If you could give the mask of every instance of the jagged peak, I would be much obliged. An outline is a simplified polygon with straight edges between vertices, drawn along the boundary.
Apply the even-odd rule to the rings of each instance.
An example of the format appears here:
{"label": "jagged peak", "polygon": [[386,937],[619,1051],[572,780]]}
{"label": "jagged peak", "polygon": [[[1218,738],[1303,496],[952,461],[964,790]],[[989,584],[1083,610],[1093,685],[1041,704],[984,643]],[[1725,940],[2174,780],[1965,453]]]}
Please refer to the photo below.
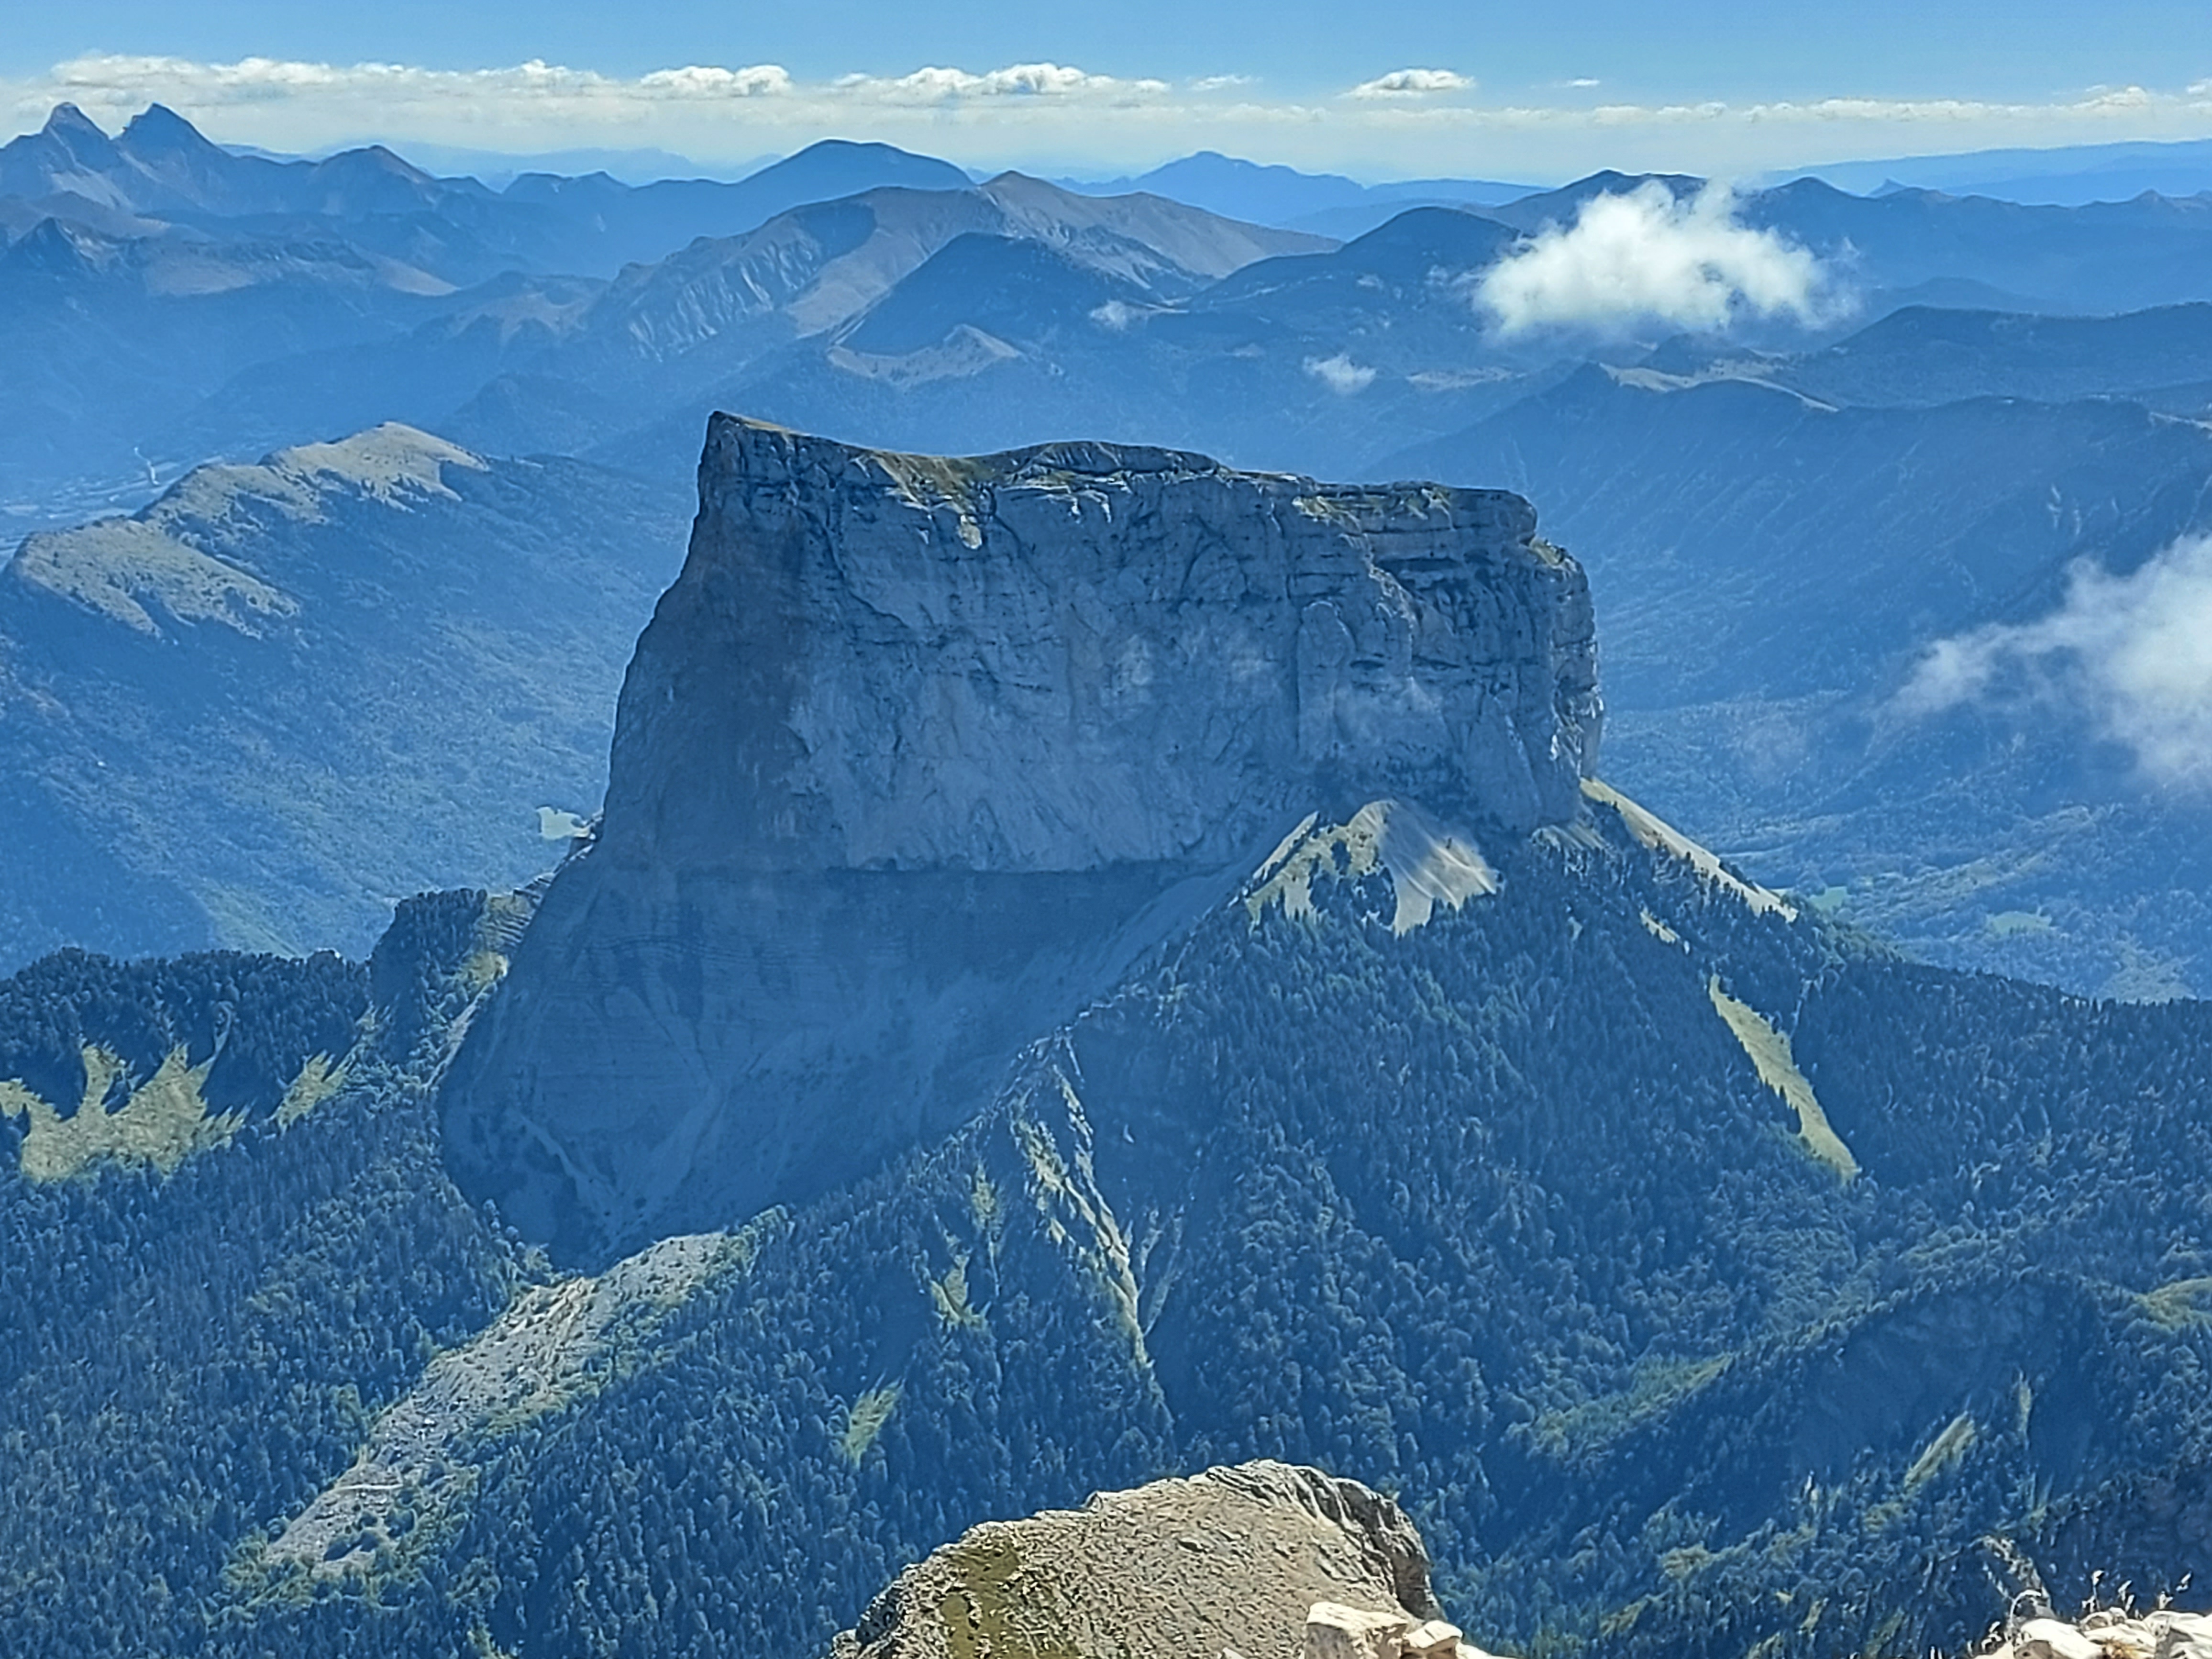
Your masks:
{"label": "jagged peak", "polygon": [[318,176],[386,175],[401,178],[416,184],[433,185],[438,182],[435,178],[382,144],[372,144],[338,152],[315,165]]}
{"label": "jagged peak", "polygon": [[119,148],[137,155],[155,151],[210,151],[224,154],[187,118],[157,101],[131,118],[116,139]]}
{"label": "jagged peak", "polygon": [[46,134],[58,137],[76,136],[108,142],[109,136],[73,102],[63,101],[53,106],[41,131]]}

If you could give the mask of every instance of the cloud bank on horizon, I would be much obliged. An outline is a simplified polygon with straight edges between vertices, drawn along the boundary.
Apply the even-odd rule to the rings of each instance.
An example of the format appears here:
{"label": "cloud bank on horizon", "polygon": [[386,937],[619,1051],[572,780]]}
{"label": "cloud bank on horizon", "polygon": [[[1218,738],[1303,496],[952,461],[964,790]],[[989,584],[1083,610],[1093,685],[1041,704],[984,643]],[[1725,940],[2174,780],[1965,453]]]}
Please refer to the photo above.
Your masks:
{"label": "cloud bank on horizon", "polygon": [[1630,191],[1598,195],[1582,204],[1571,225],[1549,225],[1483,273],[1474,289],[1476,301],[1508,337],[1553,328],[1617,336],[1649,325],[1718,332],[1747,318],[1816,323],[1841,312],[1847,301],[1831,274],[1813,252],[1771,230],[1753,228],[1738,221],[1733,192],[1717,185],[1680,198],[1661,182],[1650,181]]}
{"label": "cloud bank on horizon", "polygon": [[1555,181],[1605,167],[1732,176],[1848,155],[2212,135],[2212,80],[2174,90],[2100,88],[2046,103],[1851,97],[1790,102],[1601,103],[1596,87],[1577,81],[1553,88],[1551,103],[1499,99],[1462,68],[1433,64],[1396,67],[1320,96],[1281,97],[1249,76],[1224,73],[1185,80],[1097,74],[1046,61],[981,71],[931,65],[907,73],[801,79],[778,64],[680,66],[626,77],[538,62],[462,71],[384,62],[345,65],[255,57],[219,64],[180,58],[100,54],[76,58],[40,75],[0,82],[0,104],[20,131],[36,126],[52,103],[71,100],[111,127],[155,100],[173,106],[221,141],[309,152],[369,137],[515,153],[592,147],[672,149],[710,161],[736,161],[830,137],[886,139],[974,164],[1147,165],[1197,148],[1224,149],[1300,166],[1431,176],[1444,173]]}
{"label": "cloud bank on horizon", "polygon": [[1899,698],[1899,712],[1919,717],[1970,705],[2053,710],[2087,720],[2096,735],[2127,748],[2148,781],[2199,790],[2212,787],[2212,535],[2179,538],[2131,573],[2116,574],[2085,560],[2071,568],[2064,600],[2048,615],[2025,623],[1990,625],[1939,641],[1927,652]]}

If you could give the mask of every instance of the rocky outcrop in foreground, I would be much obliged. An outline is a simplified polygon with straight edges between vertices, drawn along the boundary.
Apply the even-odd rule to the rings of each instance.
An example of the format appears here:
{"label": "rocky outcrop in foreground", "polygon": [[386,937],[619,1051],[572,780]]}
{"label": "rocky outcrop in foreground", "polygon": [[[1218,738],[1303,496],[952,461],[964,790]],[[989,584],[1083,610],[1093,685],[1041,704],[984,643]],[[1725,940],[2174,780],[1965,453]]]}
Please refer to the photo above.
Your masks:
{"label": "rocky outcrop in foreground", "polygon": [[1235,471],[1192,453],[1073,443],[963,460],[870,451],[717,416],[701,468],[701,510],[684,569],[641,639],[620,702],[607,807],[597,844],[559,878],[494,1016],[475,1037],[448,1092],[448,1137],[463,1183],[530,1235],[585,1257],[815,1196],[973,1112],[1016,1051],[1105,991],[1150,945],[1231,890],[1304,817],[1400,798],[1460,828],[1514,836],[1577,820],[1600,723],[1589,599],[1579,566],[1534,535],[1534,511],[1516,495],[1424,484],[1349,486]]}
{"label": "rocky outcrop in foreground", "polygon": [[1430,1561],[1416,1528],[1395,1502],[1356,1482],[1276,1462],[1261,1461],[1093,1498],[1085,1508],[980,1526],[903,1572],[833,1644],[831,1659],[1025,1659],[1045,1655],[1230,1655],[1261,1659],[1486,1659],[1443,1620],[1429,1587]]}
{"label": "rocky outcrop in foreground", "polygon": [[2212,1616],[2165,1608],[2138,1613],[2116,1607],[2085,1613],[2078,1624],[2047,1616],[2027,1620],[1999,1645],[1980,1659],[2212,1659]]}

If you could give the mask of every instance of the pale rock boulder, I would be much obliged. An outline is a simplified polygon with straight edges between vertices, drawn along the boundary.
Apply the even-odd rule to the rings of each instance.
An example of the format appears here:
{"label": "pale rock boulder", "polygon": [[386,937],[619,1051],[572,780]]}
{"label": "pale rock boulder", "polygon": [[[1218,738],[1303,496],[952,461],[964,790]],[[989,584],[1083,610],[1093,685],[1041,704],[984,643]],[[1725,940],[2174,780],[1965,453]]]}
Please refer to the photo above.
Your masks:
{"label": "pale rock boulder", "polygon": [[1403,1611],[1387,1612],[1350,1607],[1334,1601],[1315,1602],[1307,1613],[1302,1649],[1303,1659],[1407,1659],[1407,1638],[1419,1625]]}
{"label": "pale rock boulder", "polygon": [[2212,1616],[2162,1607],[2140,1613],[2109,1608],[2089,1613],[2078,1624],[2048,1616],[2027,1619],[1984,1659],[2212,1659]]}
{"label": "pale rock boulder", "polygon": [[1441,1619],[1419,1620],[1399,1610],[1382,1611],[1324,1601],[1315,1604],[1307,1613],[1301,1659],[1492,1659],[1482,1650],[1465,1642],[1460,1628]]}

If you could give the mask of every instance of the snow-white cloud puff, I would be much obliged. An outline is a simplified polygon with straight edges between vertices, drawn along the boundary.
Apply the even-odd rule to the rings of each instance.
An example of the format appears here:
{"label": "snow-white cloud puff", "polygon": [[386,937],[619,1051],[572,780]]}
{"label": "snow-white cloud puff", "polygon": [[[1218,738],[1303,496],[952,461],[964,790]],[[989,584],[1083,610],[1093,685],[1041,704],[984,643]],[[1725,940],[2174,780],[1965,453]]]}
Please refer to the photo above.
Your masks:
{"label": "snow-white cloud puff", "polygon": [[1474,301],[1505,337],[1553,328],[1614,335],[1654,325],[1718,332],[1746,317],[1814,322],[1835,312],[1840,301],[1829,271],[1812,252],[1770,230],[1747,226],[1737,217],[1733,193],[1717,185],[1680,198],[1662,183],[1650,180],[1632,191],[1597,196],[1583,202],[1571,224],[1547,226],[1480,275],[1474,285]]}
{"label": "snow-white cloud puff", "polygon": [[1476,83],[1471,77],[1445,68],[1402,68],[1376,77],[1351,88],[1347,95],[1360,99],[1416,97],[1473,89]]}
{"label": "snow-white cloud puff", "polygon": [[1049,99],[1080,98],[1151,101],[1171,91],[1168,82],[1152,78],[1123,79],[1048,63],[1015,65],[981,74],[945,67],[926,67],[901,76],[847,76],[830,83],[836,93],[871,101],[932,104],[972,99],[1041,98]]}
{"label": "snow-white cloud puff", "polygon": [[2062,604],[2043,617],[2022,623],[1993,624],[1942,641],[1926,652],[1897,702],[1900,713],[1918,717],[1970,705],[2084,720],[2095,736],[2125,746],[2147,777],[2159,783],[2201,789],[2212,786],[2212,536],[2195,535],[2178,540],[2133,571],[2118,575],[2087,561],[2073,567]]}
{"label": "snow-white cloud puff", "polygon": [[1326,358],[1307,358],[1303,366],[1305,373],[1319,381],[1331,392],[1341,396],[1350,396],[1363,391],[1376,379],[1377,372],[1374,368],[1358,364],[1346,353],[1340,352]]}

